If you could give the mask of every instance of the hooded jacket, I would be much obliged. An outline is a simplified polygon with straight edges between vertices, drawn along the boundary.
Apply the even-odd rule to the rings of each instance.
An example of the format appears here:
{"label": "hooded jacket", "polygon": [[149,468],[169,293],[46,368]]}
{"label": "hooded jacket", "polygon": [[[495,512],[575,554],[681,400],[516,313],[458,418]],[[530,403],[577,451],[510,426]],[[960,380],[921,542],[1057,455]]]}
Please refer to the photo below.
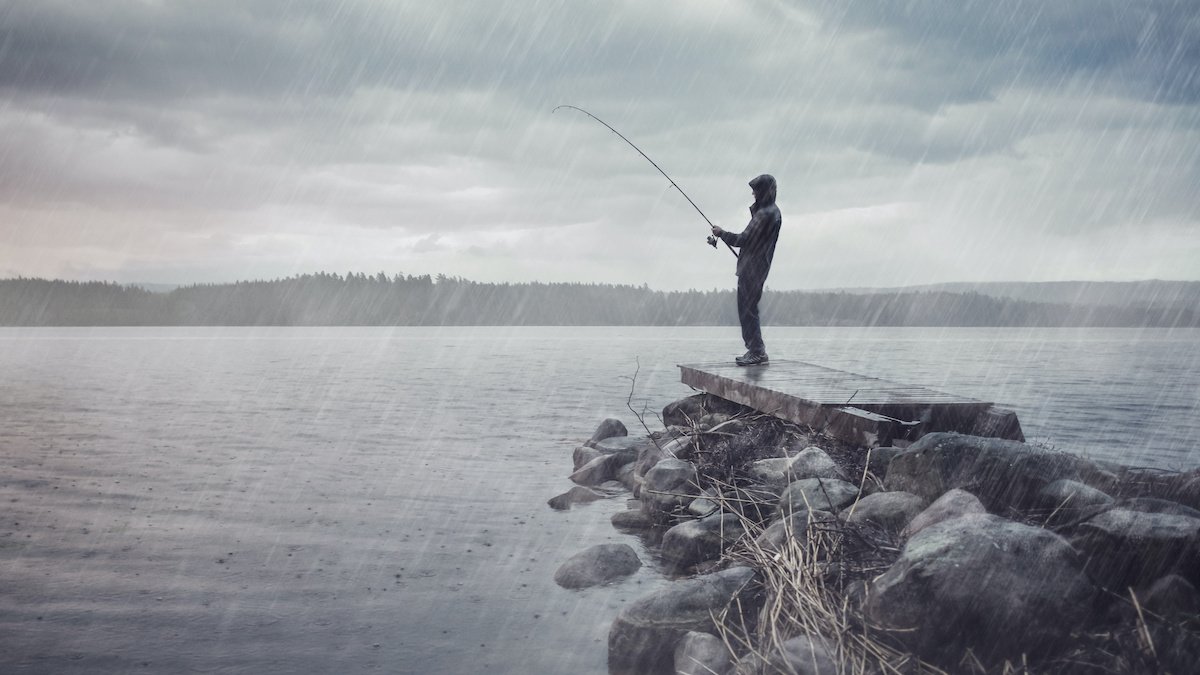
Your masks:
{"label": "hooded jacket", "polygon": [[739,277],[747,277],[756,281],[765,281],[770,268],[781,227],[781,214],[775,202],[777,190],[776,180],[770,175],[763,174],[748,182],[755,194],[755,202],[750,208],[752,217],[745,229],[740,233],[723,232],[720,237],[725,243],[740,249],[736,272]]}

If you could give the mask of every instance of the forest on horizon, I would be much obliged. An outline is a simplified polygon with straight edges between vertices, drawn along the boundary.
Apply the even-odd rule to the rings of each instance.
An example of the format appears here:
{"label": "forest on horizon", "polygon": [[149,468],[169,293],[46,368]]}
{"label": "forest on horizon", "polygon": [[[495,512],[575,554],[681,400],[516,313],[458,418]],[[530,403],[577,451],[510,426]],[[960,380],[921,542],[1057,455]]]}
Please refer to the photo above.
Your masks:
{"label": "forest on horizon", "polygon": [[[697,325],[737,325],[734,290],[657,291],[644,286],[571,283],[482,283],[454,277],[319,272],[280,279],[186,286],[162,293],[110,282],[87,282],[22,278],[0,280],[0,326],[146,326],[151,325],[270,326],[627,325],[670,326]],[[761,307],[765,324],[779,326],[1200,327],[1200,307],[1191,292],[1176,294],[1169,302],[1106,304],[1048,302],[990,295],[971,290],[890,289],[875,291],[774,291],[767,289]]]}

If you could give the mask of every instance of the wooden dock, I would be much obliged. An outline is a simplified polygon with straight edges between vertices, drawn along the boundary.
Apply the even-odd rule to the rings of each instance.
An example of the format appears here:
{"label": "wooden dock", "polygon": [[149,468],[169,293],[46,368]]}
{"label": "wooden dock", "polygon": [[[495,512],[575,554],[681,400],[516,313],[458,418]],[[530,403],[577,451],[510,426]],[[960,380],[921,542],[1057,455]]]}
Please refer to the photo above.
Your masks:
{"label": "wooden dock", "polygon": [[797,361],[773,361],[767,366],[739,367],[732,363],[709,363],[680,365],[682,382],[696,389],[789,421],[819,429],[836,438],[859,445],[874,447],[915,440],[924,434],[936,431],[948,431],[1025,441],[1016,412],[997,407],[992,403],[946,393],[920,386],[903,384]]}

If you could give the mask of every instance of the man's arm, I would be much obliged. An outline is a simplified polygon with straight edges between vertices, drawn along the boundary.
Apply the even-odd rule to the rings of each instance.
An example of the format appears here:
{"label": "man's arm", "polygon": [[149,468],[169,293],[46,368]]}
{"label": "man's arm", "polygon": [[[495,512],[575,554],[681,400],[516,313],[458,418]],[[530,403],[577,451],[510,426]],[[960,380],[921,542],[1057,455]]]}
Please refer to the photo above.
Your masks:
{"label": "man's arm", "polygon": [[717,226],[713,226],[713,234],[729,245],[735,247],[741,247],[756,237],[758,232],[762,226],[761,224],[762,218],[759,214],[755,214],[742,232],[737,234],[726,231]]}

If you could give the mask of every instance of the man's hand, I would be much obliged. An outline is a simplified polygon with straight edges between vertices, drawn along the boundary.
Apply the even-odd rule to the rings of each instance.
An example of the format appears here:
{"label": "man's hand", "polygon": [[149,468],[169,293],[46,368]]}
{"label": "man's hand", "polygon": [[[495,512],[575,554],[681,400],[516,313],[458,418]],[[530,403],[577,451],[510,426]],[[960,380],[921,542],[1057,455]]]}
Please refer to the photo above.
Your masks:
{"label": "man's hand", "polygon": [[718,226],[712,224],[712,235],[719,237],[724,233],[724,230]]}

